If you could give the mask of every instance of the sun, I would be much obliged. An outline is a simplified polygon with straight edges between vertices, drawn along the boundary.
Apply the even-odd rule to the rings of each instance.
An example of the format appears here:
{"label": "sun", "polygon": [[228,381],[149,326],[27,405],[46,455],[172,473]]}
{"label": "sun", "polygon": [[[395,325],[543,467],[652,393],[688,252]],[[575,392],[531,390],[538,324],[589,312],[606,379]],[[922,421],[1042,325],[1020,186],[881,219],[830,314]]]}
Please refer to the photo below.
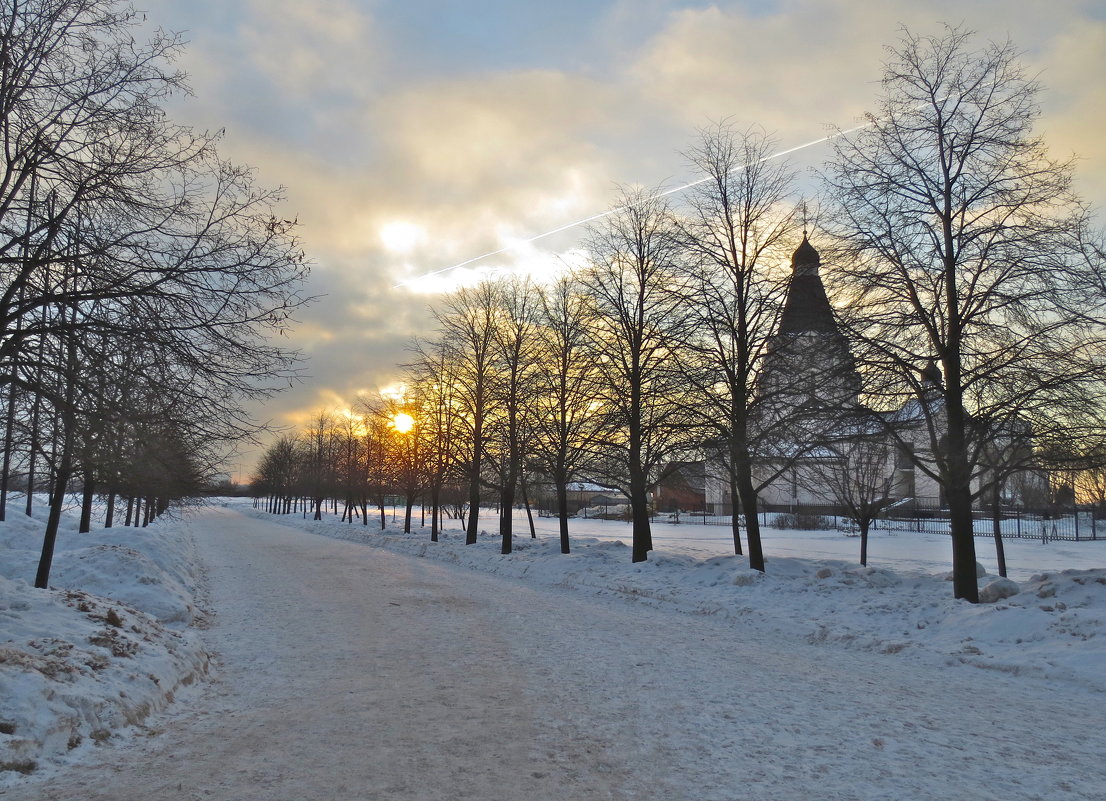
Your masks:
{"label": "sun", "polygon": [[401,255],[409,253],[425,240],[425,230],[420,226],[414,223],[403,221],[395,221],[384,224],[379,230],[380,241],[388,251]]}
{"label": "sun", "polygon": [[403,412],[401,412],[394,415],[391,424],[392,428],[397,432],[401,434],[405,434],[409,432],[414,428],[416,421],[412,416]]}

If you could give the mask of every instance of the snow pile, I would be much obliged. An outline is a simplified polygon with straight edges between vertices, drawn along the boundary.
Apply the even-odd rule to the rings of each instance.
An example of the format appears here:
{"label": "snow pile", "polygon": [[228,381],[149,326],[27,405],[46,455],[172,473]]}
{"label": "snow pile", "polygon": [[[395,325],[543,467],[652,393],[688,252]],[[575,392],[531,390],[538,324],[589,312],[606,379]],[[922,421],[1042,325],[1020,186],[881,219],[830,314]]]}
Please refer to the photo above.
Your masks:
{"label": "snow pile", "polygon": [[0,782],[107,739],[170,703],[181,687],[190,684],[207,670],[207,656],[194,635],[185,629],[199,617],[195,603],[197,569],[191,543],[180,521],[159,522],[145,529],[116,528],[77,535],[73,518],[63,519],[51,575],[51,590],[36,590],[27,582],[35,576],[44,523],[17,513],[0,525],[0,548],[5,556],[0,569]]}
{"label": "snow pile", "polygon": [[[532,540],[520,518],[513,554],[501,556],[499,536],[483,531],[476,545],[465,546],[462,531],[446,530],[438,543],[429,542],[428,528],[405,535],[391,527],[385,531],[326,519],[317,522],[290,515],[270,518],[277,522],[410,555],[435,559],[511,578],[600,595],[618,595],[641,603],[725,618],[766,635],[795,636],[890,655],[901,654],[939,664],[958,664],[1075,682],[1106,691],[1106,568],[1086,564],[1090,560],[1106,563],[1106,542],[1066,543],[1062,551],[1046,550],[1036,541],[1007,542],[1007,553],[1025,576],[1020,582],[988,574],[981,564],[980,592],[992,602],[975,605],[953,599],[946,562],[938,566],[928,552],[937,548],[947,553],[949,539],[936,534],[900,534],[892,540],[872,539],[872,553],[890,549],[900,556],[864,567],[846,559],[821,556],[843,541],[842,557],[855,549],[855,541],[834,532],[765,531],[766,575],[749,569],[746,557],[727,554],[729,530],[712,527],[684,526],[686,540],[665,541],[654,533],[655,548],[646,563],[630,564],[628,526],[614,521],[572,521],[573,530],[600,536],[573,536],[571,554],[562,555],[552,525]],[[1039,569],[1060,559],[1074,567],[1029,575],[1023,568],[1033,559]],[[705,556],[704,537],[713,537],[716,556]],[[925,555],[915,560],[906,555],[913,550]]]}

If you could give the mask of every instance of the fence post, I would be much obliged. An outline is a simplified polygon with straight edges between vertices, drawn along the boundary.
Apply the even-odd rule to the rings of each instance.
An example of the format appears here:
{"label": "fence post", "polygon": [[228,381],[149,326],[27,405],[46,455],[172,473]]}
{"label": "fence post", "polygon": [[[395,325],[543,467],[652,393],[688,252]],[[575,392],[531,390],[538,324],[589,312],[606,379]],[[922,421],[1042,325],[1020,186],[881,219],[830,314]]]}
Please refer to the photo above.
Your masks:
{"label": "fence post", "polygon": [[1021,529],[1020,508],[1016,506],[1015,510],[1016,526],[1016,532],[1017,538],[1021,539]]}
{"label": "fence post", "polygon": [[1077,504],[1073,503],[1073,507],[1075,520],[1075,525],[1074,529],[1075,533],[1075,541],[1078,542],[1079,540],[1079,517],[1078,519],[1079,512]]}

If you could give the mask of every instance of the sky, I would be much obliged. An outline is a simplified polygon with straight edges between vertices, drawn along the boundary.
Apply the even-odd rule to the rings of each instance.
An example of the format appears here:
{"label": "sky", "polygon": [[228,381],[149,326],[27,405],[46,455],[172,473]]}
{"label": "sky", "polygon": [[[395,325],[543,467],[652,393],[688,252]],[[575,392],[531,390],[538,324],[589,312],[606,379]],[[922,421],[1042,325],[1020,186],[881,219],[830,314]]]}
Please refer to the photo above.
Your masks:
{"label": "sky", "polygon": [[[610,208],[621,185],[675,186],[696,178],[683,157],[698,129],[724,119],[741,129],[756,124],[774,135],[783,150],[852,126],[875,105],[886,47],[899,41],[903,25],[918,34],[939,34],[942,24],[964,25],[984,41],[1012,39],[1045,88],[1038,130],[1057,157],[1078,156],[1077,187],[1089,204],[1106,210],[1106,0],[882,0],[744,0],[710,3],[663,0],[561,0],[557,3],[496,0],[144,0],[150,23],[182,33],[188,45],[178,64],[188,75],[193,96],[174,99],[168,109],[175,121],[208,130],[225,129],[222,155],[255,168],[261,185],[285,187],[284,217],[294,217],[313,270],[307,291],[319,299],[303,311],[287,343],[308,357],[303,383],[251,409],[259,420],[295,426],[321,407],[340,409],[397,382],[412,337],[434,335],[428,308],[442,292],[484,274],[509,271],[548,273],[579,257],[581,226],[529,244],[527,239]],[[810,174],[830,152],[823,144],[794,154],[807,192],[816,186]],[[227,472],[246,479],[258,452],[247,451],[230,462]],[[506,247],[509,251],[430,278],[425,275]]]}

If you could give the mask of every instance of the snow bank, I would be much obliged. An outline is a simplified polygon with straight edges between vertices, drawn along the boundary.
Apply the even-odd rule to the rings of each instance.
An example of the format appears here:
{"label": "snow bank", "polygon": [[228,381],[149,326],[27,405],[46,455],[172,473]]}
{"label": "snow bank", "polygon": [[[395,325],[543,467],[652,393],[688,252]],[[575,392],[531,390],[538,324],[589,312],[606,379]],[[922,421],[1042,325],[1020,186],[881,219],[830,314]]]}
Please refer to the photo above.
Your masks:
{"label": "snow bank", "polygon": [[[1106,543],[1068,544],[1059,558],[1070,560],[1072,568],[1040,573],[1018,582],[983,573],[980,584],[992,601],[978,606],[955,600],[946,579],[948,564],[931,564],[930,551],[949,544],[946,536],[921,534],[899,535],[892,544],[899,557],[865,567],[846,559],[821,557],[837,542],[856,543],[834,532],[766,532],[767,573],[748,570],[746,557],[724,554],[728,531],[713,529],[721,555],[703,557],[706,526],[686,526],[688,547],[672,541],[659,543],[646,563],[630,564],[628,526],[614,521],[573,521],[573,528],[594,536],[573,536],[571,555],[561,555],[558,538],[547,532],[531,540],[521,519],[516,530],[514,554],[501,556],[499,536],[483,531],[475,545],[465,546],[461,531],[445,531],[438,543],[429,542],[428,528],[405,535],[391,527],[384,531],[328,518],[317,522],[289,514],[271,519],[313,532],[531,582],[601,595],[618,595],[638,602],[693,614],[719,616],[771,636],[791,636],[940,664],[956,664],[1074,682],[1106,691],[1106,568],[1093,566],[1093,560],[1106,563]],[[1041,550],[1039,543],[1007,543],[1008,552],[1022,564],[1031,559],[1055,563],[1058,552]],[[240,502],[236,508],[260,516],[265,515]],[[913,550],[927,554],[917,561],[906,555]],[[884,543],[873,539],[872,553],[879,553]]]}
{"label": "snow bank", "polygon": [[77,535],[75,517],[64,517],[53,564],[50,590],[36,590],[28,582],[34,578],[44,526],[43,520],[11,512],[7,523],[0,523],[0,550],[5,555],[0,568],[0,783],[69,757],[111,737],[172,702],[176,693],[207,671],[207,656],[194,634],[186,628],[199,617],[195,601],[198,571],[191,543],[180,521],[160,521],[145,529],[117,528]]}

